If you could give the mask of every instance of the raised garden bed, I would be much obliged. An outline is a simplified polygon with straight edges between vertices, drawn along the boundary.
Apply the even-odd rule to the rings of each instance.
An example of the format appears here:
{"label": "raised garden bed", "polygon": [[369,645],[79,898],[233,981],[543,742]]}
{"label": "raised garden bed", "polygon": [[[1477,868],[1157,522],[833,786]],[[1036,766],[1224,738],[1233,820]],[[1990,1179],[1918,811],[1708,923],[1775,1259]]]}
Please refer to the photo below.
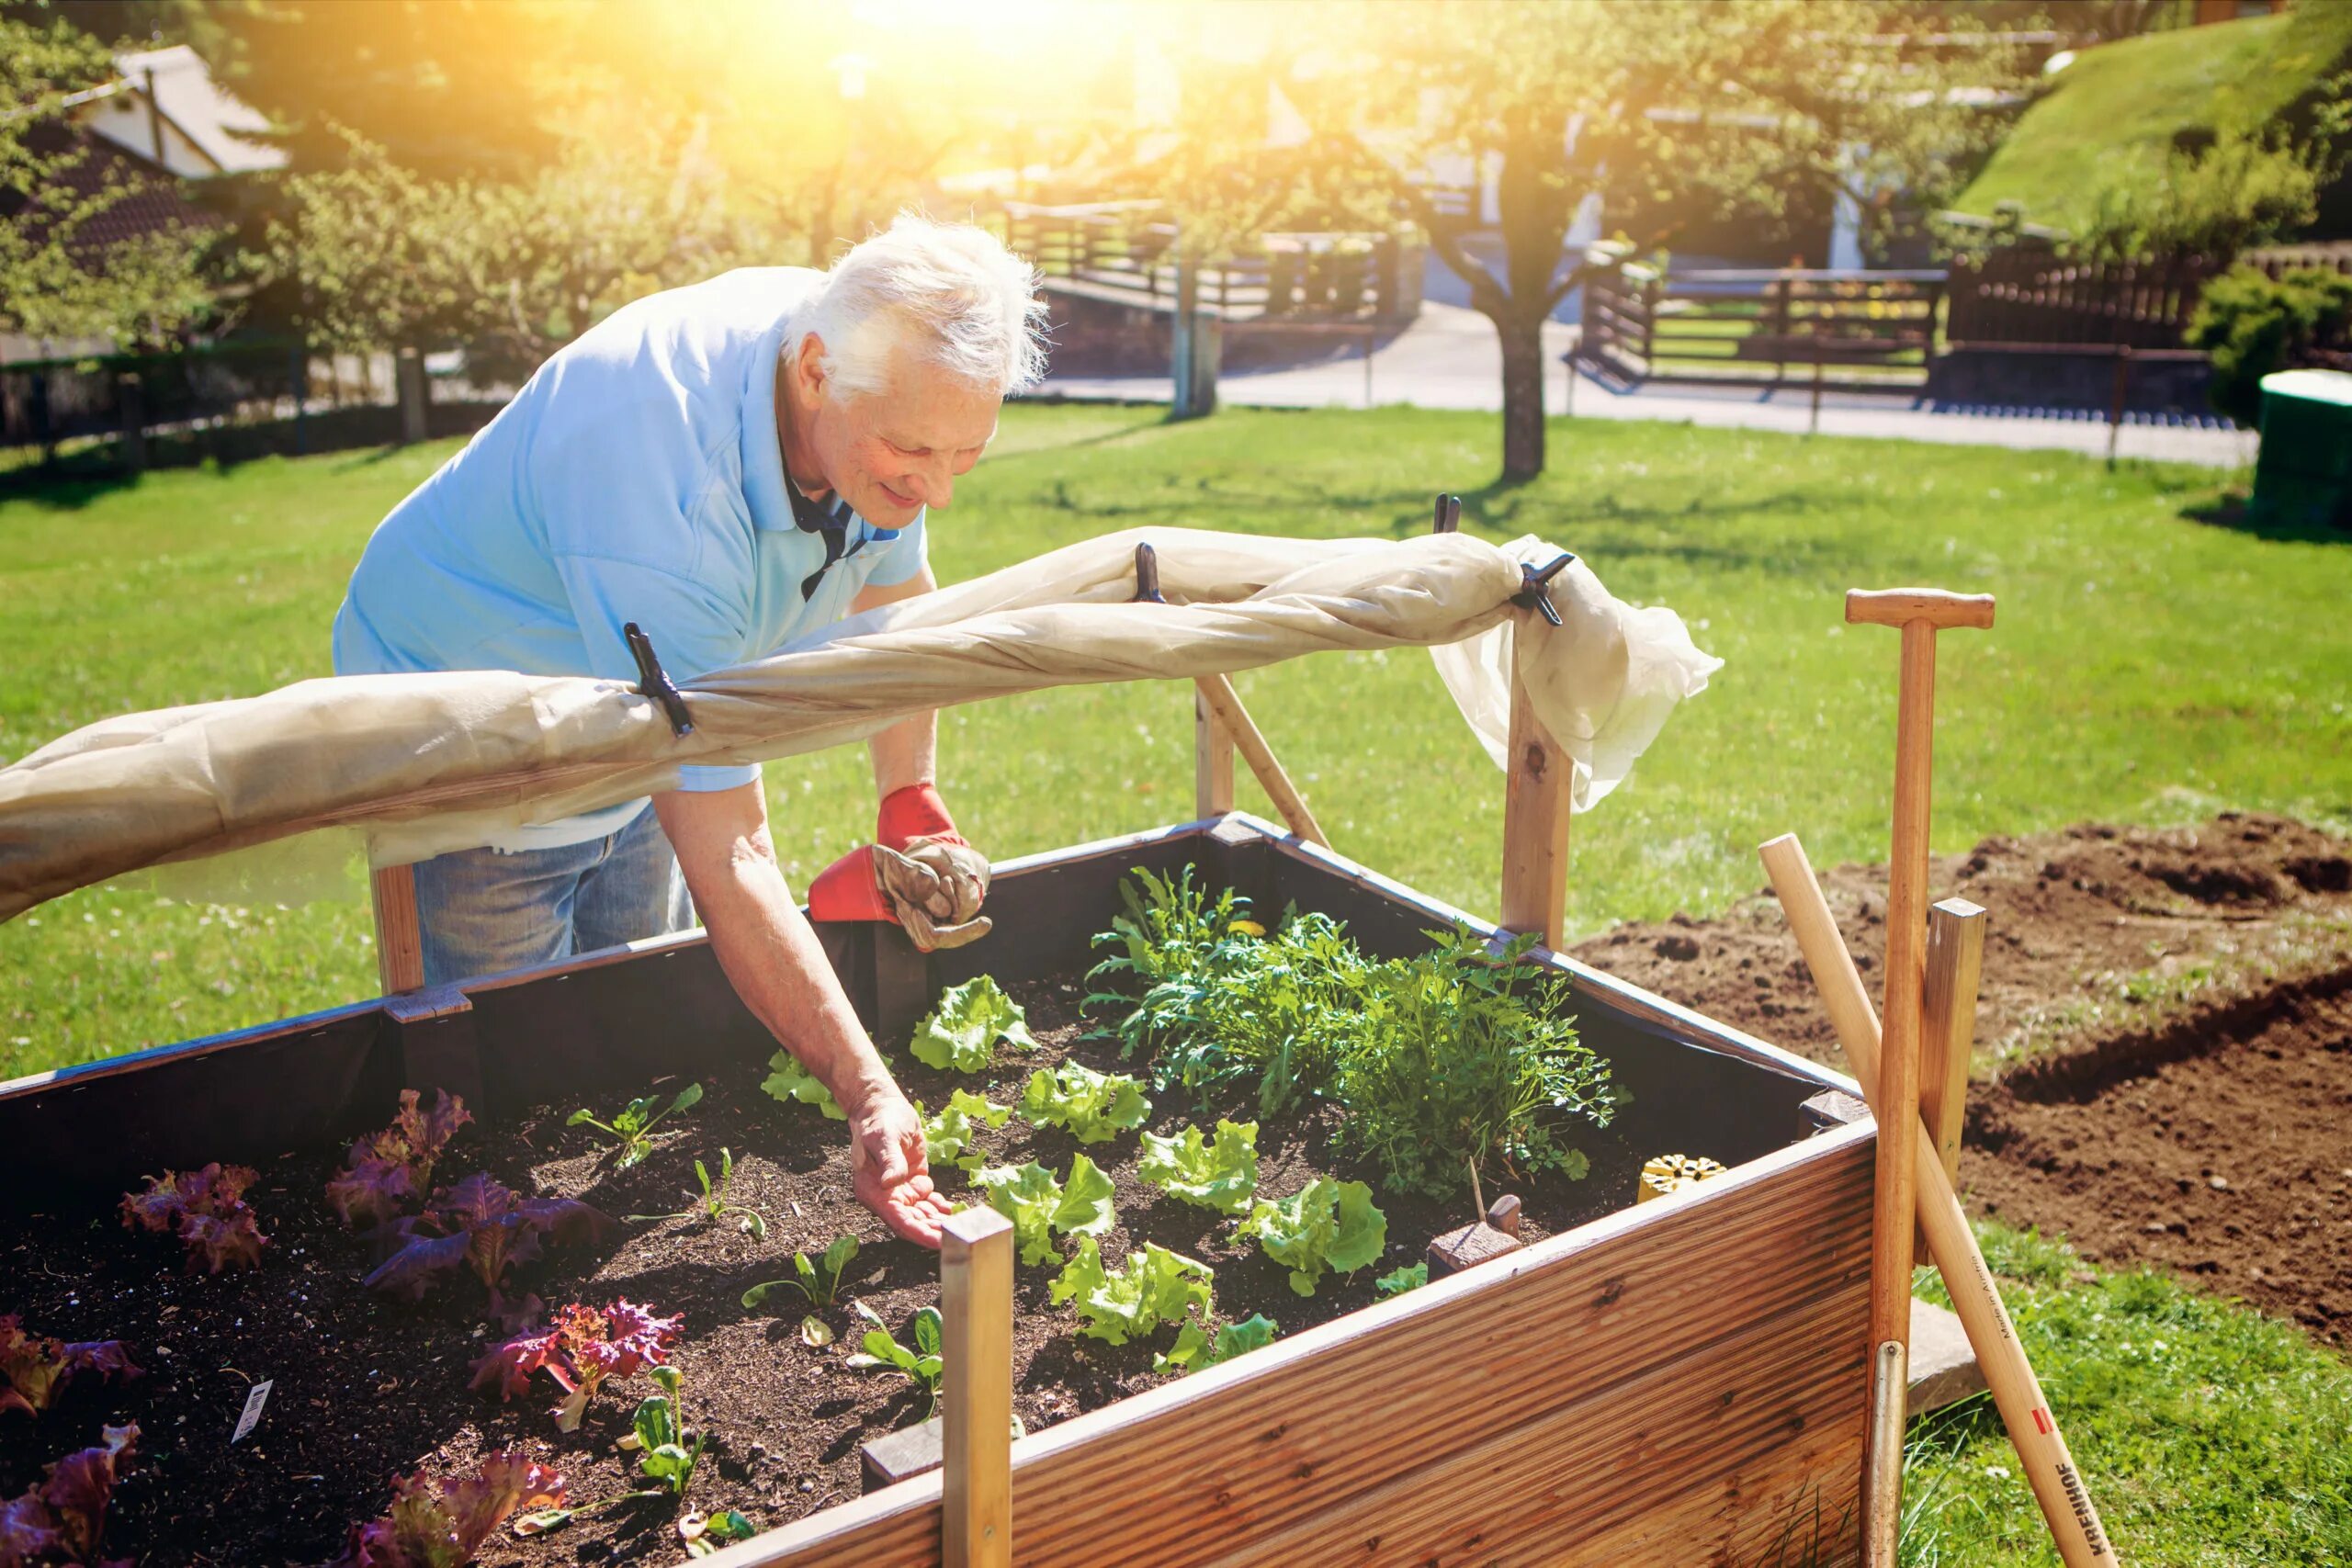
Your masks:
{"label": "raised garden bed", "polygon": [[[649,1385],[641,1376],[595,1402],[578,1434],[554,1431],[549,1382],[505,1405],[468,1390],[482,1295],[469,1280],[410,1308],[358,1288],[370,1258],[322,1201],[349,1140],[382,1125],[403,1086],[460,1093],[476,1111],[435,1179],[483,1169],[526,1192],[585,1199],[615,1217],[685,1208],[696,1157],[736,1156],[730,1199],[765,1215],[766,1237],[691,1219],[621,1224],[603,1243],[555,1248],[520,1278],[550,1303],[624,1298],[685,1317],[674,1351],[689,1420],[714,1435],[689,1506],[738,1508],[772,1532],[730,1551],[727,1562],[933,1562],[941,1550],[935,1474],[858,1498],[858,1444],[921,1418],[923,1400],[903,1381],[849,1371],[847,1306],[819,1313],[845,1342],[820,1350],[800,1343],[797,1296],[743,1310],[741,1293],[846,1231],[865,1244],[846,1287],[898,1330],[938,1292],[935,1260],[893,1241],[850,1198],[840,1125],[759,1092],[772,1040],[741,1007],[700,940],[672,939],[557,967],[359,1006],[0,1087],[0,1192],[8,1213],[0,1309],[64,1339],[123,1338],[146,1377],[77,1382],[40,1423],[0,1417],[0,1497],[22,1492],[47,1461],[135,1417],[141,1448],[114,1506],[107,1551],[143,1561],[319,1562],[420,1465],[446,1473],[507,1446],[554,1465],[587,1502],[636,1483],[615,1441]],[[1014,1534],[1022,1563],[1620,1561],[1841,1562],[1851,1558],[1861,1438],[1871,1131],[1867,1122],[1819,1133],[1801,1103],[1838,1080],[1796,1058],[1564,960],[1538,955],[1571,976],[1579,1032],[1634,1098],[1605,1131],[1579,1131],[1590,1174],[1521,1183],[1527,1248],[1377,1304],[1373,1283],[1470,1208],[1382,1193],[1390,1246],[1379,1262],[1303,1296],[1229,1224],[1138,1184],[1135,1137],[1087,1147],[1117,1185],[1118,1228],[1100,1238],[1106,1259],[1150,1240],[1215,1265],[1219,1317],[1272,1316],[1283,1331],[1272,1347],[1176,1380],[1151,1371],[1170,1336],[1115,1348],[1071,1337],[1069,1310],[1046,1302],[1050,1264],[1016,1274]],[[1077,1043],[1079,981],[1131,866],[1238,888],[1258,911],[1319,910],[1379,955],[1415,952],[1453,911],[1247,818],[1230,818],[1007,865],[990,898],[995,934],[928,961],[871,927],[827,933],[836,968],[912,1094],[936,1107],[965,1078],[911,1064],[900,1043],[942,987],[988,973],[1027,1007],[1041,1049],[1000,1061],[995,1099],[1063,1056],[1116,1068],[1115,1045]],[[175,1243],[116,1225],[113,1201],[142,1175],[218,1159],[258,1168],[252,1201],[274,1242],[258,1271],[183,1275]],[[673,1509],[630,1505],[531,1541],[496,1535],[482,1562],[674,1561]],[[626,1171],[567,1112],[693,1080],[707,1093]],[[1315,1175],[1367,1176],[1329,1153],[1327,1109],[1262,1122],[1259,1192],[1283,1197]],[[1639,1164],[1664,1152],[1712,1156],[1728,1174],[1634,1208]],[[1080,1145],[1019,1122],[984,1136],[991,1159],[1067,1168]],[[276,1380],[262,1424],[230,1444],[251,1381]],[[1158,1133],[1216,1118],[1169,1094],[1146,1125]]]}

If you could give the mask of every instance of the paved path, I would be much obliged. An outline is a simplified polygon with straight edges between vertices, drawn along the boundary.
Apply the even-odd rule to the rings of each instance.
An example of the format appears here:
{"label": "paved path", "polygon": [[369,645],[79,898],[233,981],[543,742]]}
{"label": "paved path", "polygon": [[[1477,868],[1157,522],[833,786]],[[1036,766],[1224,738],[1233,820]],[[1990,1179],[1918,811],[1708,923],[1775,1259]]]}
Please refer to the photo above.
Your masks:
{"label": "paved path", "polygon": [[[1417,322],[1372,355],[1369,398],[1364,359],[1355,348],[1332,361],[1276,370],[1228,372],[1220,379],[1220,398],[1237,405],[1309,407],[1403,403],[1430,408],[1499,411],[1500,358],[1494,330],[1485,318],[1465,308],[1429,300]],[[1899,394],[1829,391],[1824,397],[1818,425],[1822,434],[2075,451],[2104,457],[2110,434],[2103,417],[2064,412],[1952,412]],[[1619,392],[1580,375],[1571,395],[1562,357],[1574,341],[1574,330],[1554,322],[1546,325],[1547,409],[1585,417],[1690,422],[1696,424],[1804,432],[1811,423],[1809,389],[1715,389],[1678,385]],[[2253,432],[2135,415],[2120,430],[2119,455],[2227,467],[2252,463],[2258,439]],[[1168,377],[1049,378],[1042,390],[1065,397],[1167,402],[1172,391]]]}

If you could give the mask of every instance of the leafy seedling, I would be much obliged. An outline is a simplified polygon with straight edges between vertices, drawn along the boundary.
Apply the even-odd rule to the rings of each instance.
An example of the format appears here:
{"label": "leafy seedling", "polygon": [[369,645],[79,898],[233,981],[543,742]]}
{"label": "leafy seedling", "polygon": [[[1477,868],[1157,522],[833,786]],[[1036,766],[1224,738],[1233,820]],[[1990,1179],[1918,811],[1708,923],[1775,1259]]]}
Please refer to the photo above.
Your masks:
{"label": "leafy seedling", "polygon": [[916,1028],[910,1048],[918,1060],[940,1071],[978,1072],[989,1065],[999,1040],[1021,1050],[1035,1050],[1039,1044],[1026,1026],[1024,1010],[1007,997],[992,977],[984,975],[945,991],[933,1012]]}
{"label": "leafy seedling", "polygon": [[187,1268],[217,1274],[228,1268],[257,1268],[268,1238],[258,1230],[255,1215],[241,1196],[258,1178],[254,1168],[211,1162],[196,1171],[166,1172],[162,1178],[150,1178],[147,1190],[125,1195],[119,1205],[126,1226],[153,1232],[175,1231],[186,1248]]}
{"label": "leafy seedling", "polygon": [[697,1205],[681,1211],[660,1214],[635,1214],[625,1216],[631,1222],[687,1218],[700,1213],[712,1224],[721,1223],[729,1213],[739,1216],[739,1229],[759,1240],[766,1237],[766,1221],[755,1208],[728,1201],[727,1191],[732,1174],[731,1151],[722,1146],[720,1173],[715,1185],[703,1160],[696,1158],[694,1167],[701,1196]]}
{"label": "leafy seedling", "polygon": [[793,1256],[795,1277],[759,1283],[743,1293],[741,1303],[747,1310],[757,1310],[772,1293],[788,1288],[799,1291],[809,1306],[821,1310],[835,1304],[844,1270],[859,1253],[859,1244],[854,1236],[841,1235],[829,1245],[819,1260],[812,1262],[804,1252],[796,1251]]}
{"label": "leafy seedling", "polygon": [[0,1416],[15,1409],[33,1416],[47,1409],[76,1376],[85,1372],[100,1379],[130,1380],[143,1375],[142,1370],[132,1363],[120,1341],[65,1342],[53,1337],[25,1333],[17,1314],[0,1314]]}
{"label": "leafy seedling", "polygon": [[979,1170],[974,1180],[988,1192],[989,1204],[1012,1222],[1022,1263],[1039,1264],[1055,1256],[1054,1234],[1100,1235],[1116,1224],[1114,1183],[1083,1152],[1074,1156],[1069,1182],[1058,1181],[1051,1171],[1035,1161],[1019,1168],[999,1167]]}
{"label": "leafy seedling", "polygon": [[0,1565],[107,1562],[100,1550],[111,1495],[133,1456],[141,1428],[133,1422],[102,1427],[103,1444],[71,1453],[47,1467],[47,1478],[13,1499],[0,1498]]}
{"label": "leafy seedling", "polygon": [[328,1201],[349,1228],[385,1224],[421,1203],[430,1191],[434,1167],[458,1129],[473,1120],[460,1098],[437,1089],[435,1105],[429,1113],[421,1109],[418,1090],[403,1089],[400,1096],[400,1108],[389,1128],[353,1144],[345,1169],[326,1184]]}
{"label": "leafy seedling", "polygon": [[606,1380],[629,1376],[642,1368],[662,1369],[670,1343],[681,1330],[682,1316],[660,1317],[646,1309],[620,1301],[601,1311],[574,1303],[563,1310],[543,1332],[517,1335],[477,1359],[472,1368],[472,1388],[495,1392],[506,1402],[528,1387],[532,1372],[545,1370],[565,1392],[566,1398],[550,1411],[563,1432],[577,1430],[588,1403]]}
{"label": "leafy seedling", "polygon": [[567,1484],[560,1475],[515,1450],[502,1450],[483,1459],[473,1475],[436,1481],[421,1471],[394,1483],[394,1502],[383,1517],[354,1529],[337,1568],[443,1568],[471,1562],[481,1545],[515,1509],[526,1507],[560,1513]]}
{"label": "leafy seedling", "polygon": [[1035,1125],[1065,1127],[1076,1140],[1086,1145],[1108,1141],[1119,1132],[1139,1127],[1151,1112],[1151,1101],[1143,1094],[1140,1080],[1123,1075],[1106,1075],[1068,1060],[1053,1070],[1038,1068],[1028,1080],[1021,1105],[1022,1113]]}
{"label": "leafy seedling", "polygon": [[1171,1350],[1155,1357],[1154,1371],[1160,1374],[1182,1373],[1216,1365],[1272,1344],[1278,1325],[1260,1314],[1239,1323],[1220,1325],[1212,1336],[1199,1321],[1187,1318]]}
{"label": "leafy seedling", "polygon": [[1399,1268],[1376,1279],[1374,1282],[1376,1297],[1385,1299],[1425,1285],[1430,1281],[1429,1263],[1425,1260]]}
{"label": "leafy seedling", "polygon": [[978,1172],[987,1162],[986,1153],[978,1146],[975,1123],[1001,1129],[1012,1115],[1013,1108],[995,1103],[979,1095],[959,1089],[953,1091],[947,1104],[936,1116],[925,1116],[921,1100],[914,1103],[918,1116],[922,1116],[927,1159],[934,1174],[944,1168],[952,1167],[970,1174]]}
{"label": "leafy seedling", "polygon": [[1048,1289],[1054,1304],[1073,1301],[1083,1325],[1080,1333],[1118,1346],[1148,1336],[1163,1324],[1176,1322],[1190,1314],[1206,1322],[1213,1309],[1213,1270],[1206,1265],[1148,1242],[1141,1253],[1131,1253],[1124,1269],[1115,1273],[1105,1270],[1094,1236],[1081,1235],[1079,1246]]}
{"label": "leafy seedling", "polygon": [[666,1107],[661,1106],[658,1095],[634,1099],[608,1122],[597,1119],[589,1109],[580,1109],[568,1117],[567,1125],[587,1125],[611,1137],[617,1150],[615,1168],[628,1168],[640,1162],[651,1151],[650,1134],[655,1125],[667,1116],[690,1108],[702,1099],[703,1088],[695,1081],[678,1093]]}
{"label": "leafy seedling", "polygon": [[421,1301],[437,1279],[465,1267],[491,1292],[493,1316],[503,1310],[503,1288],[511,1266],[539,1258],[546,1244],[566,1244],[600,1237],[612,1222],[599,1211],[574,1199],[526,1198],[485,1173],[478,1173],[436,1194],[420,1216],[404,1217],[379,1231],[379,1242],[393,1250],[364,1280],[366,1286],[413,1302]]}
{"label": "leafy seedling", "polygon": [[680,1395],[683,1379],[676,1368],[664,1365],[653,1368],[650,1374],[662,1392],[641,1402],[632,1423],[639,1454],[638,1468],[641,1475],[667,1489],[672,1497],[684,1497],[708,1439],[707,1434],[694,1434],[684,1426]]}
{"label": "leafy seedling", "polygon": [[926,1306],[912,1315],[910,1332],[916,1345],[910,1349],[896,1338],[877,1314],[861,1301],[853,1303],[854,1310],[872,1325],[862,1337],[863,1351],[848,1357],[847,1365],[862,1370],[882,1369],[902,1374],[927,1395],[926,1417],[936,1411],[944,1366],[941,1350],[943,1320],[938,1309]]}
{"label": "leafy seedling", "polygon": [[1351,1272],[1377,1259],[1385,1245],[1385,1215],[1373,1204],[1367,1184],[1317,1177],[1299,1193],[1283,1201],[1259,1201],[1238,1234],[1257,1236],[1266,1256],[1290,1268],[1289,1283],[1298,1294],[1311,1297],[1327,1271]]}
{"label": "leafy seedling", "polygon": [[1259,1124],[1219,1120],[1215,1139],[1205,1141],[1197,1126],[1186,1126],[1181,1137],[1167,1137],[1147,1132],[1142,1134],[1143,1150],[1137,1171],[1140,1179],[1184,1202],[1230,1215],[1248,1213],[1257,1186],[1258,1165],[1255,1143]]}
{"label": "leafy seedling", "polygon": [[726,1544],[751,1539],[757,1531],[757,1526],[739,1510],[729,1509],[705,1517],[691,1512],[679,1521],[678,1529],[689,1557],[698,1559],[715,1554]]}
{"label": "leafy seedling", "polygon": [[771,1071],[760,1087],[772,1097],[786,1103],[797,1102],[816,1106],[826,1119],[846,1122],[848,1116],[827,1087],[786,1050],[778,1049],[767,1063]]}

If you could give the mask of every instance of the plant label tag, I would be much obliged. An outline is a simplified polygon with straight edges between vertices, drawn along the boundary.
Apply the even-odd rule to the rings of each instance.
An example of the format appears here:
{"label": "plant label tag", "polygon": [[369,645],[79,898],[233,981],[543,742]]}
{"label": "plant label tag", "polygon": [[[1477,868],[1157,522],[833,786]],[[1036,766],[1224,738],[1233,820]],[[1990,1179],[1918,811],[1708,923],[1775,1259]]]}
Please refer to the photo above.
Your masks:
{"label": "plant label tag", "polygon": [[258,1423],[274,1383],[274,1380],[265,1380],[254,1385],[249,1392],[231,1439],[232,1446],[247,1437]]}

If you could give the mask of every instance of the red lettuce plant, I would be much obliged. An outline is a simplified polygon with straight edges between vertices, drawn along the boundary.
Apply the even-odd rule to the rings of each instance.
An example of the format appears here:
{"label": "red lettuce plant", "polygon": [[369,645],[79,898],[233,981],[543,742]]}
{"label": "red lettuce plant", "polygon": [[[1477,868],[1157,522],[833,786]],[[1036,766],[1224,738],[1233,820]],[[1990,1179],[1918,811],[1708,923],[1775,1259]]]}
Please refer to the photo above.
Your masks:
{"label": "red lettuce plant", "polygon": [[53,1337],[26,1334],[17,1314],[0,1314],[0,1414],[17,1409],[32,1416],[48,1408],[67,1383],[81,1372],[128,1380],[141,1375],[119,1340],[68,1343]]}
{"label": "red lettuce plant", "polygon": [[520,1506],[549,1507],[562,1501],[566,1484],[561,1475],[514,1450],[501,1450],[486,1457],[471,1477],[435,1480],[422,1471],[395,1483],[395,1498],[385,1517],[353,1529],[348,1543],[334,1568],[458,1568],[471,1561],[483,1541]]}
{"label": "red lettuce plant", "polygon": [[327,1198],[347,1226],[389,1224],[423,1201],[431,1189],[430,1179],[435,1162],[459,1127],[474,1120],[460,1099],[436,1089],[436,1103],[430,1113],[421,1111],[419,1091],[405,1089],[400,1095],[400,1109],[388,1129],[354,1143],[345,1169],[327,1183]]}
{"label": "red lettuce plant", "polygon": [[613,1223],[603,1213],[579,1201],[557,1198],[526,1198],[485,1173],[478,1173],[435,1193],[421,1216],[400,1218],[379,1231],[392,1251],[365,1280],[367,1285],[413,1302],[421,1301],[437,1277],[468,1267],[490,1292],[493,1316],[504,1311],[503,1287],[510,1267],[539,1257],[545,1241],[562,1244],[600,1237]]}
{"label": "red lettuce plant", "polygon": [[103,1445],[83,1450],[50,1465],[47,1480],[13,1500],[0,1503],[0,1568],[29,1568],[38,1564],[96,1564],[106,1514],[113,1489],[128,1464],[140,1432],[136,1423],[103,1428]]}
{"label": "red lettuce plant", "polygon": [[254,1213],[243,1201],[243,1194],[258,1178],[252,1168],[211,1163],[194,1172],[165,1172],[162,1178],[150,1178],[147,1190],[127,1194],[119,1204],[126,1226],[157,1232],[175,1230],[186,1248],[190,1271],[201,1265],[207,1273],[217,1274],[228,1266],[256,1268],[267,1238],[258,1229]]}
{"label": "red lettuce plant", "polygon": [[567,1392],[565,1400],[550,1411],[563,1432],[577,1430],[588,1402],[606,1379],[630,1376],[644,1366],[667,1364],[666,1346],[681,1331],[682,1316],[660,1317],[646,1308],[619,1301],[601,1311],[575,1303],[563,1309],[545,1331],[514,1337],[474,1362],[472,1388],[495,1391],[504,1402],[528,1388],[532,1372],[543,1369]]}

